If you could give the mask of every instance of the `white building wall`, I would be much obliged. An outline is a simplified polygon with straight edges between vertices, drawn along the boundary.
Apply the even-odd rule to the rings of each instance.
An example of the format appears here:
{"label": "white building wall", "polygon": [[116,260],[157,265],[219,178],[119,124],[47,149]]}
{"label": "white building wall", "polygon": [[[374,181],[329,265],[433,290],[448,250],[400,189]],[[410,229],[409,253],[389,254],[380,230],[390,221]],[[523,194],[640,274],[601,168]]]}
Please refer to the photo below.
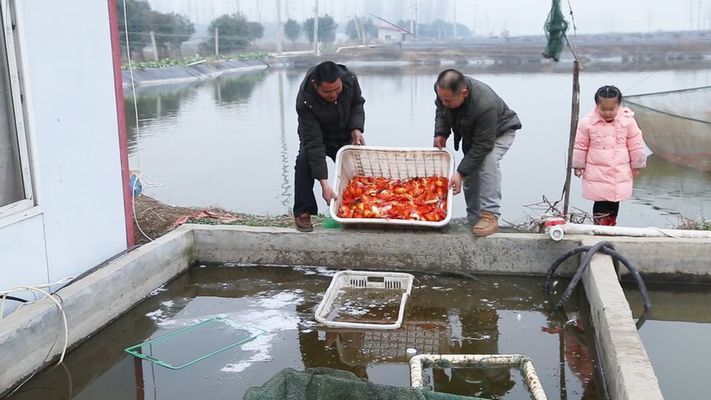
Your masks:
{"label": "white building wall", "polygon": [[18,284],[35,284],[56,281],[70,275],[78,274],[125,250],[127,246],[121,175],[119,141],[108,8],[107,0],[75,0],[69,1],[24,0],[15,2],[17,9],[16,33],[21,61],[26,119],[33,165],[32,172],[37,206],[33,211],[34,217],[20,218],[12,223],[0,221],[0,290],[12,288]]}
{"label": "white building wall", "polygon": [[21,220],[21,222],[5,221],[9,224],[0,227],[0,290],[7,290],[22,285],[33,285],[48,283],[48,272],[46,262],[45,244],[43,239],[43,221],[42,215],[33,210],[14,217],[14,221]]}

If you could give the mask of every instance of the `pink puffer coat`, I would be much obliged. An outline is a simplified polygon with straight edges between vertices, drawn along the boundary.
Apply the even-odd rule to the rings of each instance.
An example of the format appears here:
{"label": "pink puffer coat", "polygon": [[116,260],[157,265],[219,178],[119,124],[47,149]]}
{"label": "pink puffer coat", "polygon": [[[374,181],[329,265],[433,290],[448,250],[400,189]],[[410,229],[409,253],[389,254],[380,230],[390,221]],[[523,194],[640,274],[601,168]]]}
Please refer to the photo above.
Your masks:
{"label": "pink puffer coat", "polygon": [[633,184],[632,169],[645,168],[646,162],[642,133],[634,118],[634,113],[626,107],[620,107],[615,119],[608,123],[597,113],[597,108],[580,121],[577,129],[573,157],[573,168],[584,168],[583,181],[583,198],[594,201],[619,201],[629,198],[632,193]]}

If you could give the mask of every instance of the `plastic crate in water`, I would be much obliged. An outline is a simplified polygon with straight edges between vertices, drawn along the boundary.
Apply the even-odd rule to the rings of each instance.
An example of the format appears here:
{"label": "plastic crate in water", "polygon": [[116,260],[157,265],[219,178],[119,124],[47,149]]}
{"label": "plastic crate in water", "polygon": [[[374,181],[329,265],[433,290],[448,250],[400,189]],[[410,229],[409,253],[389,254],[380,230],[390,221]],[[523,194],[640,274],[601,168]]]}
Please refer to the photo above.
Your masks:
{"label": "plastic crate in water", "polygon": [[[327,291],[318,306],[315,313],[315,319],[326,326],[337,328],[378,329],[396,329],[401,326],[404,318],[405,306],[411,292],[414,276],[406,273],[345,270],[338,272],[334,275]],[[365,296],[369,292],[383,294],[388,294],[392,292],[392,298],[399,298],[398,318],[393,322],[359,320],[361,321],[342,321],[334,320],[329,316],[335,308],[342,307],[337,302],[339,295],[346,289],[353,289],[362,290]]]}
{"label": "plastic crate in water", "polygon": [[442,176],[450,179],[454,171],[454,156],[449,150],[432,148],[355,146],[349,145],[341,148],[338,152],[336,158],[336,174],[334,187],[339,197],[330,203],[330,213],[332,218],[342,224],[376,224],[439,227],[447,225],[451,219],[452,213],[453,194],[451,187],[448,189],[446,217],[441,221],[427,221],[392,219],[366,218],[342,218],[338,216],[338,211],[341,205],[341,195],[352,178],[358,176],[383,177],[391,179],[406,179],[420,177]]}

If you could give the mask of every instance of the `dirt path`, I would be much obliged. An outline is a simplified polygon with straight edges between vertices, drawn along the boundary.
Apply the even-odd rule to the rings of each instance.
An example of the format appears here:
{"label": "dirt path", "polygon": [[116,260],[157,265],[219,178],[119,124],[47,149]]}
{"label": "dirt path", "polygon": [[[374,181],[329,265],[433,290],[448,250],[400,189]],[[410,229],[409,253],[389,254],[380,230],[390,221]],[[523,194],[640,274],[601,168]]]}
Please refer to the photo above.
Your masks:
{"label": "dirt path", "polygon": [[[293,217],[289,215],[269,216],[254,215],[228,211],[218,208],[180,207],[168,205],[148,196],[140,195],[135,199],[135,212],[137,217],[134,221],[136,244],[143,244],[149,242],[148,236],[153,239],[161,236],[186,223],[219,224],[257,226],[288,227],[293,226]],[[316,216],[313,221],[317,223],[323,220],[323,216]],[[140,230],[136,224],[137,219]]]}

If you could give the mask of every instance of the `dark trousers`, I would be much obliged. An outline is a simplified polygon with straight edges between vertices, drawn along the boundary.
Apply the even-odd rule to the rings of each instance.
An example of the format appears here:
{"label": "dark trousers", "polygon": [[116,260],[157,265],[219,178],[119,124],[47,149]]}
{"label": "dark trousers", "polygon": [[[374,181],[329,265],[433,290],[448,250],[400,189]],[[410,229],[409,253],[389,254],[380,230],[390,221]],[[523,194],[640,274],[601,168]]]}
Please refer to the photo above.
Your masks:
{"label": "dark trousers", "polygon": [[[313,192],[314,180],[306,149],[301,145],[296,160],[295,169],[294,192],[294,203],[293,212],[295,216],[307,212],[312,215],[318,214],[318,206]],[[335,161],[336,153],[340,147],[326,147],[326,155]]]}
{"label": "dark trousers", "polygon": [[602,225],[616,225],[616,220],[619,210],[619,202],[603,201],[595,201],[593,207],[593,219],[595,224]]}

